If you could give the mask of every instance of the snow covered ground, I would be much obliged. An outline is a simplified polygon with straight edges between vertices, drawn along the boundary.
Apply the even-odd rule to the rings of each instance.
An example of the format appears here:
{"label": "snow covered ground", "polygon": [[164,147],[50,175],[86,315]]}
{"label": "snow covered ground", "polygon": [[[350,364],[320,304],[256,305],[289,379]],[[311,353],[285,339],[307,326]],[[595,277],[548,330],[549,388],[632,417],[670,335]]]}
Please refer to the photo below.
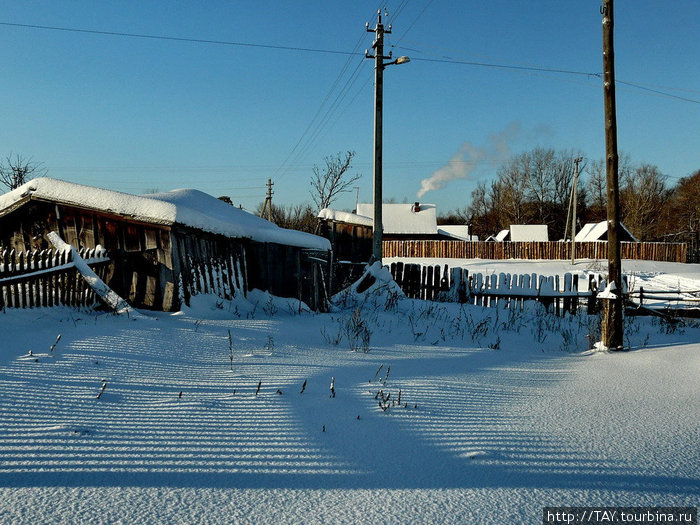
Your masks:
{"label": "snow covered ground", "polygon": [[[557,319],[534,306],[518,311],[403,300],[390,283],[381,279],[365,293],[341,296],[332,314],[301,312],[297,303],[256,292],[229,303],[210,296],[197,296],[192,307],[176,314],[153,313],[137,318],[61,308],[0,312],[0,523],[539,523],[543,505],[697,506],[700,490],[700,328],[697,323],[671,324],[657,318],[628,318],[626,332],[627,353],[589,352],[599,319],[582,315]],[[661,270],[668,280],[683,278],[700,289],[698,265],[674,265]]]}

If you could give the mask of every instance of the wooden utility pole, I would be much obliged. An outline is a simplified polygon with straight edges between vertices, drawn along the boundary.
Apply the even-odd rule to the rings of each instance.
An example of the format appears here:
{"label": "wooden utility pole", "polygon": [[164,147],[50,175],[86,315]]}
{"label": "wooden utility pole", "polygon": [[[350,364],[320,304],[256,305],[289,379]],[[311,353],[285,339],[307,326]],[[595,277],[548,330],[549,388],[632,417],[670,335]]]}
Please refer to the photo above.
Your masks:
{"label": "wooden utility pole", "polygon": [[272,187],[274,184],[269,177],[267,184],[267,191],[262,211],[261,213],[261,217],[267,218],[268,221],[272,221],[272,195],[275,193],[272,191]]}
{"label": "wooden utility pole", "polygon": [[623,292],[619,236],[620,220],[617,133],[615,95],[614,52],[613,34],[614,30],[614,19],[613,0],[603,0],[601,11],[603,18],[603,67],[605,122],[607,199],[608,239],[608,294],[603,298],[602,341],[609,350],[623,350]]}
{"label": "wooden utility pole", "polygon": [[575,168],[574,178],[572,188],[572,211],[571,234],[571,261],[572,265],[575,264],[575,246],[576,224],[577,200],[577,183],[579,175],[579,163],[584,159],[580,156],[575,159],[574,158]]}
{"label": "wooden utility pole", "polygon": [[383,109],[383,72],[385,67],[389,65],[408,63],[410,59],[404,55],[392,61],[392,52],[387,56],[383,56],[384,48],[384,34],[391,34],[391,25],[385,28],[382,22],[381,10],[378,10],[378,21],[374,29],[369,29],[369,23],[366,24],[366,31],[375,33],[375,39],[372,46],[374,53],[365,52],[365,57],[375,59],[374,126],[374,153],[373,176],[373,247],[372,256],[373,260],[382,262],[383,225],[382,214],[382,202],[383,198],[382,189]]}
{"label": "wooden utility pole", "polygon": [[382,144],[383,122],[383,80],[384,60],[391,57],[383,55],[385,33],[391,33],[391,25],[386,30],[382,22],[380,9],[378,13],[378,21],[373,31],[367,26],[365,30],[374,32],[376,36],[373,45],[374,55],[366,54],[366,58],[375,58],[374,129],[374,153],[373,176],[373,258],[381,262],[382,258],[383,227],[382,206],[383,197],[382,188]]}

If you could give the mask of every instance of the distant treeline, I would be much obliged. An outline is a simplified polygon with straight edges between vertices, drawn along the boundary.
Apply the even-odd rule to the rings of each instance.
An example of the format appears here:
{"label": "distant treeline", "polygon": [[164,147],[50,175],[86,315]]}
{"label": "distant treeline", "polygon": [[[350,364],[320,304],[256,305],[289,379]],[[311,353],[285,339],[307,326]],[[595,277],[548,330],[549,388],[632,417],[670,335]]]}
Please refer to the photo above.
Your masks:
{"label": "distant treeline", "polygon": [[[472,225],[472,232],[482,239],[514,224],[547,224],[551,241],[564,238],[575,166],[574,159],[582,155],[576,151],[536,148],[512,157],[498,168],[494,179],[490,182],[480,182],[471,194],[471,201],[467,206],[439,219],[443,223],[467,223]],[[628,156],[622,155],[619,162],[619,178],[622,221],[640,241],[686,241],[685,235],[697,231],[700,218],[700,169],[670,185],[669,180],[655,165],[633,163]],[[606,170],[604,160],[589,162],[584,161],[579,166],[580,173],[577,195],[577,232],[584,223],[606,220]]]}

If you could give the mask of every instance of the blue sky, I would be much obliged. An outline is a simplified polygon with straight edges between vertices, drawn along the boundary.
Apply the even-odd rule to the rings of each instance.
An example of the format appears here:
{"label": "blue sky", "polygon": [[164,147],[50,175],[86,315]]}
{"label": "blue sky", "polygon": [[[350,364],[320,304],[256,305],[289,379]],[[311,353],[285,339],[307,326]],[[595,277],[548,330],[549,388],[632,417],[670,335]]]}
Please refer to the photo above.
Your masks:
{"label": "blue sky", "polygon": [[[251,210],[263,199],[268,177],[275,182],[274,203],[283,204],[307,202],[313,164],[323,164],[323,157],[347,150],[356,151],[354,171],[363,175],[359,182],[361,202],[372,199],[373,62],[362,57],[374,35],[365,31],[365,22],[375,25],[377,8],[386,5],[393,28],[385,50],[412,57],[409,64],[386,68],[384,97],[384,195],[400,201],[415,201],[423,182],[441,169],[453,178],[437,189],[429,184],[419,200],[437,204],[440,212],[466,206],[476,182],[491,179],[504,158],[540,146],[581,151],[588,160],[602,159],[605,153],[602,81],[602,27],[599,1],[582,0],[402,1],[311,1],[105,2],[3,1],[0,17],[0,62],[4,66],[0,91],[0,155],[19,154],[44,164],[49,176],[134,193],[192,187],[217,195],[226,195]],[[642,86],[617,85],[619,147],[634,161],[656,164],[672,184],[700,166],[700,1],[617,0],[615,7],[616,79]],[[17,24],[123,34],[115,35],[7,25]],[[224,42],[216,43],[131,37],[126,34]],[[354,192],[336,202],[338,208],[353,208]],[[541,69],[565,70],[570,73],[552,73]],[[516,66],[504,69],[483,64]]]}

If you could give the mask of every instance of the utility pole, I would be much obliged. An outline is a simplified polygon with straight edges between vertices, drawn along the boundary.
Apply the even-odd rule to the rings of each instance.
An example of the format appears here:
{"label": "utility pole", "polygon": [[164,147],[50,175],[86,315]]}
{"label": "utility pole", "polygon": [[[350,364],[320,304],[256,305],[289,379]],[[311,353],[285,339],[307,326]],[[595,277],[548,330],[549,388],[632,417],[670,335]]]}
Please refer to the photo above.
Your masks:
{"label": "utility pole", "polygon": [[266,217],[268,221],[272,222],[272,195],[275,193],[272,191],[272,187],[274,184],[270,177],[267,182],[267,191],[263,207],[261,214],[261,217]]}
{"label": "utility pole", "polygon": [[571,234],[571,264],[575,265],[575,246],[576,224],[577,200],[577,183],[579,175],[579,163],[584,159],[580,156],[574,159],[575,167],[574,177],[572,191],[572,211]]}
{"label": "utility pole", "polygon": [[615,94],[614,51],[614,19],[613,0],[603,0],[601,11],[603,18],[603,67],[605,122],[607,200],[608,240],[608,289],[610,293],[603,299],[602,342],[609,350],[623,350],[623,292],[619,236],[620,220],[617,133]]}
{"label": "utility pole", "polygon": [[373,44],[374,56],[366,52],[366,58],[375,58],[374,129],[374,152],[373,175],[373,248],[372,252],[374,260],[381,262],[382,258],[383,227],[382,208],[383,193],[382,188],[382,164],[383,102],[383,80],[384,60],[392,57],[383,55],[385,33],[391,33],[391,26],[385,30],[381,20],[381,10],[378,10],[378,22],[374,30],[370,30],[367,23],[366,28],[367,32],[374,31],[376,36]]}
{"label": "utility pole", "polygon": [[384,56],[384,34],[391,34],[391,24],[386,29],[382,23],[381,9],[378,14],[378,21],[374,29],[369,29],[369,23],[366,24],[366,31],[375,33],[375,39],[372,46],[375,54],[371,54],[366,49],[365,58],[375,58],[374,131],[373,195],[373,246],[372,257],[374,261],[382,261],[383,226],[382,215],[382,151],[383,109],[383,70],[387,65],[407,63],[411,60],[407,57],[403,56],[391,62],[385,63],[385,59],[392,60],[391,51],[388,56]]}

